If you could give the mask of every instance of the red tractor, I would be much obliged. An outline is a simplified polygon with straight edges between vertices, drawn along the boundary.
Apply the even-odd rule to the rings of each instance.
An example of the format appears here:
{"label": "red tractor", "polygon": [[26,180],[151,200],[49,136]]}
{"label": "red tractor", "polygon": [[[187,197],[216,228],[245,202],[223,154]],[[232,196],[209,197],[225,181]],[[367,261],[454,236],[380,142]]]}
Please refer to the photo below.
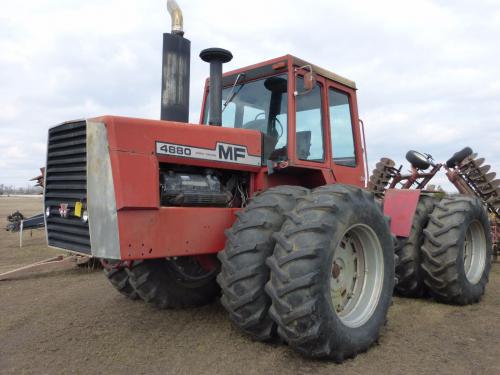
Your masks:
{"label": "red tractor", "polygon": [[[395,283],[394,236],[409,237],[419,199],[411,190],[408,195],[386,196],[382,205],[396,213],[392,219],[383,213],[381,201],[364,186],[368,177],[362,124],[358,117],[355,82],[288,55],[222,74],[222,64],[233,58],[230,52],[216,47],[202,51],[199,57],[210,63],[210,78],[206,83],[200,124],[188,124],[190,42],[183,37],[182,16],[174,0],[168,2],[173,22],[172,32],[164,34],[161,121],[107,116],[63,123],[49,130],[44,200],[48,246],[102,258],[108,279],[123,294],[132,299],[139,298],[160,308],[179,308],[203,305],[219,297],[234,324],[257,340],[271,340],[279,336],[302,354],[341,361],[366,350],[376,341],[385,322]],[[465,203],[451,203],[442,210],[456,210],[462,221],[436,252],[446,255],[436,261],[437,272],[460,272],[447,301],[459,303],[475,302],[483,293],[488,274],[491,243],[486,211],[478,200],[468,197]],[[463,232],[474,227],[474,250],[482,258],[471,280],[463,275]]]}

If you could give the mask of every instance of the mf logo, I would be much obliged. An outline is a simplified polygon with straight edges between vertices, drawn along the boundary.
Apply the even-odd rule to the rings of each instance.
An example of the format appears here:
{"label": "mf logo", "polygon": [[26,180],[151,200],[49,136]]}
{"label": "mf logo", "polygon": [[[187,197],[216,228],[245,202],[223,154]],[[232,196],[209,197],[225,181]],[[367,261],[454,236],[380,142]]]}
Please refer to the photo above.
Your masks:
{"label": "mf logo", "polygon": [[238,158],[245,158],[246,156],[246,149],[242,147],[219,144],[218,147],[218,151],[219,159],[229,160],[234,161],[238,161]]}
{"label": "mf logo", "polygon": [[68,216],[68,204],[66,203],[61,203],[59,209],[59,213],[62,218],[67,218]]}

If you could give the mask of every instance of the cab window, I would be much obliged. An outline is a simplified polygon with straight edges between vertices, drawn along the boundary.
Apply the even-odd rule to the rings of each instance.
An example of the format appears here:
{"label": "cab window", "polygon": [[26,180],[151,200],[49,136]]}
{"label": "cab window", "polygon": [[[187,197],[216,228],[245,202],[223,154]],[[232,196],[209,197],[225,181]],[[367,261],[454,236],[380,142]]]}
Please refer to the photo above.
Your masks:
{"label": "cab window", "polygon": [[334,89],[329,89],[329,96],[330,130],[333,160],[335,164],[352,167],[356,167],[356,162],[354,140],[352,125],[349,96],[345,93]]}
{"label": "cab window", "polygon": [[[301,160],[320,162],[324,161],[324,148],[323,135],[321,99],[321,85],[318,83],[310,92],[296,96],[296,150],[297,158]],[[297,82],[297,90],[299,93],[304,91],[304,86],[303,77],[298,77]]]}
{"label": "cab window", "polygon": [[[223,102],[222,127],[250,129],[259,131],[263,133],[264,159],[279,160],[285,160],[287,155],[287,122],[288,101],[287,90],[288,82],[286,73],[248,82],[243,81],[233,87],[231,86],[224,88],[222,94]],[[207,123],[209,115],[209,108],[207,104],[204,116],[204,123]]]}

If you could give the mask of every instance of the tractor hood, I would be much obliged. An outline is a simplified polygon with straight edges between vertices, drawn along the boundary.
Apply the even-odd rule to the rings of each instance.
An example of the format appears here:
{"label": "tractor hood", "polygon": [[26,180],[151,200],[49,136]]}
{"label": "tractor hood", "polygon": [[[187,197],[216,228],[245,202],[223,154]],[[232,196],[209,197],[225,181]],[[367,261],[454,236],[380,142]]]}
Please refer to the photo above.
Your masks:
{"label": "tractor hood", "polygon": [[[199,208],[189,209],[160,206],[159,176],[160,164],[171,164],[235,170],[257,171],[261,170],[261,133],[256,131],[162,121],[106,116],[87,120],[87,184],[90,234],[93,255],[106,258],[119,259],[144,257],[143,246],[153,250],[146,255],[154,258],[157,251],[164,250],[186,252],[185,238],[178,235],[188,227],[186,223],[197,220],[205,232],[190,236],[189,245],[204,251],[211,252],[223,247],[223,238],[217,234],[229,227],[234,219],[234,210],[209,208],[210,213],[199,219]],[[167,235],[164,228],[177,228]],[[142,244],[135,243],[142,238]],[[214,231],[218,224],[220,230]]]}
{"label": "tractor hood", "polygon": [[261,148],[262,142],[262,136],[259,132],[251,130],[226,128],[166,121],[149,120],[110,116],[105,116],[87,120],[88,125],[103,124],[106,128],[110,152],[123,152],[148,156],[155,155],[160,162],[201,166],[214,168],[231,169],[236,168],[240,170],[257,171],[262,164]]}
{"label": "tractor hood", "polygon": [[[258,172],[262,164],[262,134],[258,131],[162,121],[106,116],[87,120],[87,152],[89,162],[94,158],[100,158],[107,155],[95,155],[99,148],[95,146],[104,140],[108,145],[111,171],[116,195],[116,209],[131,208],[159,208],[158,174],[160,163],[195,166],[219,169],[229,169],[253,172]],[[93,172],[89,169],[88,173],[89,179]]]}

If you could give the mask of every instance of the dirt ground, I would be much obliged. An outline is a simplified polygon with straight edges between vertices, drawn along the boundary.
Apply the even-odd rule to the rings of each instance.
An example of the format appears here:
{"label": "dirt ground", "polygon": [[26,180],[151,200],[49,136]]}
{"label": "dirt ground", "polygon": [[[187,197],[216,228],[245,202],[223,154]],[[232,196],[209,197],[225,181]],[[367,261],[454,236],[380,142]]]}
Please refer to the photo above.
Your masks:
{"label": "dirt ground", "polygon": [[[40,374],[76,373],[181,374],[400,374],[500,374],[500,264],[493,265],[490,281],[485,297],[480,304],[464,307],[442,305],[429,300],[418,300],[395,298],[379,343],[366,353],[339,365],[329,362],[305,359],[284,345],[271,345],[252,341],[232,327],[219,303],[196,309],[159,311],[139,301],[130,301],[118,294],[99,271],[70,267],[66,269],[40,272],[20,278],[0,282],[0,374],[35,373]],[[25,233],[24,247],[19,249],[18,236],[0,229],[0,273],[25,264],[58,255],[58,251],[48,249],[45,244],[44,231]],[[18,208],[27,215],[41,212],[41,200],[36,198],[0,198],[0,222],[3,226],[6,215]]]}

